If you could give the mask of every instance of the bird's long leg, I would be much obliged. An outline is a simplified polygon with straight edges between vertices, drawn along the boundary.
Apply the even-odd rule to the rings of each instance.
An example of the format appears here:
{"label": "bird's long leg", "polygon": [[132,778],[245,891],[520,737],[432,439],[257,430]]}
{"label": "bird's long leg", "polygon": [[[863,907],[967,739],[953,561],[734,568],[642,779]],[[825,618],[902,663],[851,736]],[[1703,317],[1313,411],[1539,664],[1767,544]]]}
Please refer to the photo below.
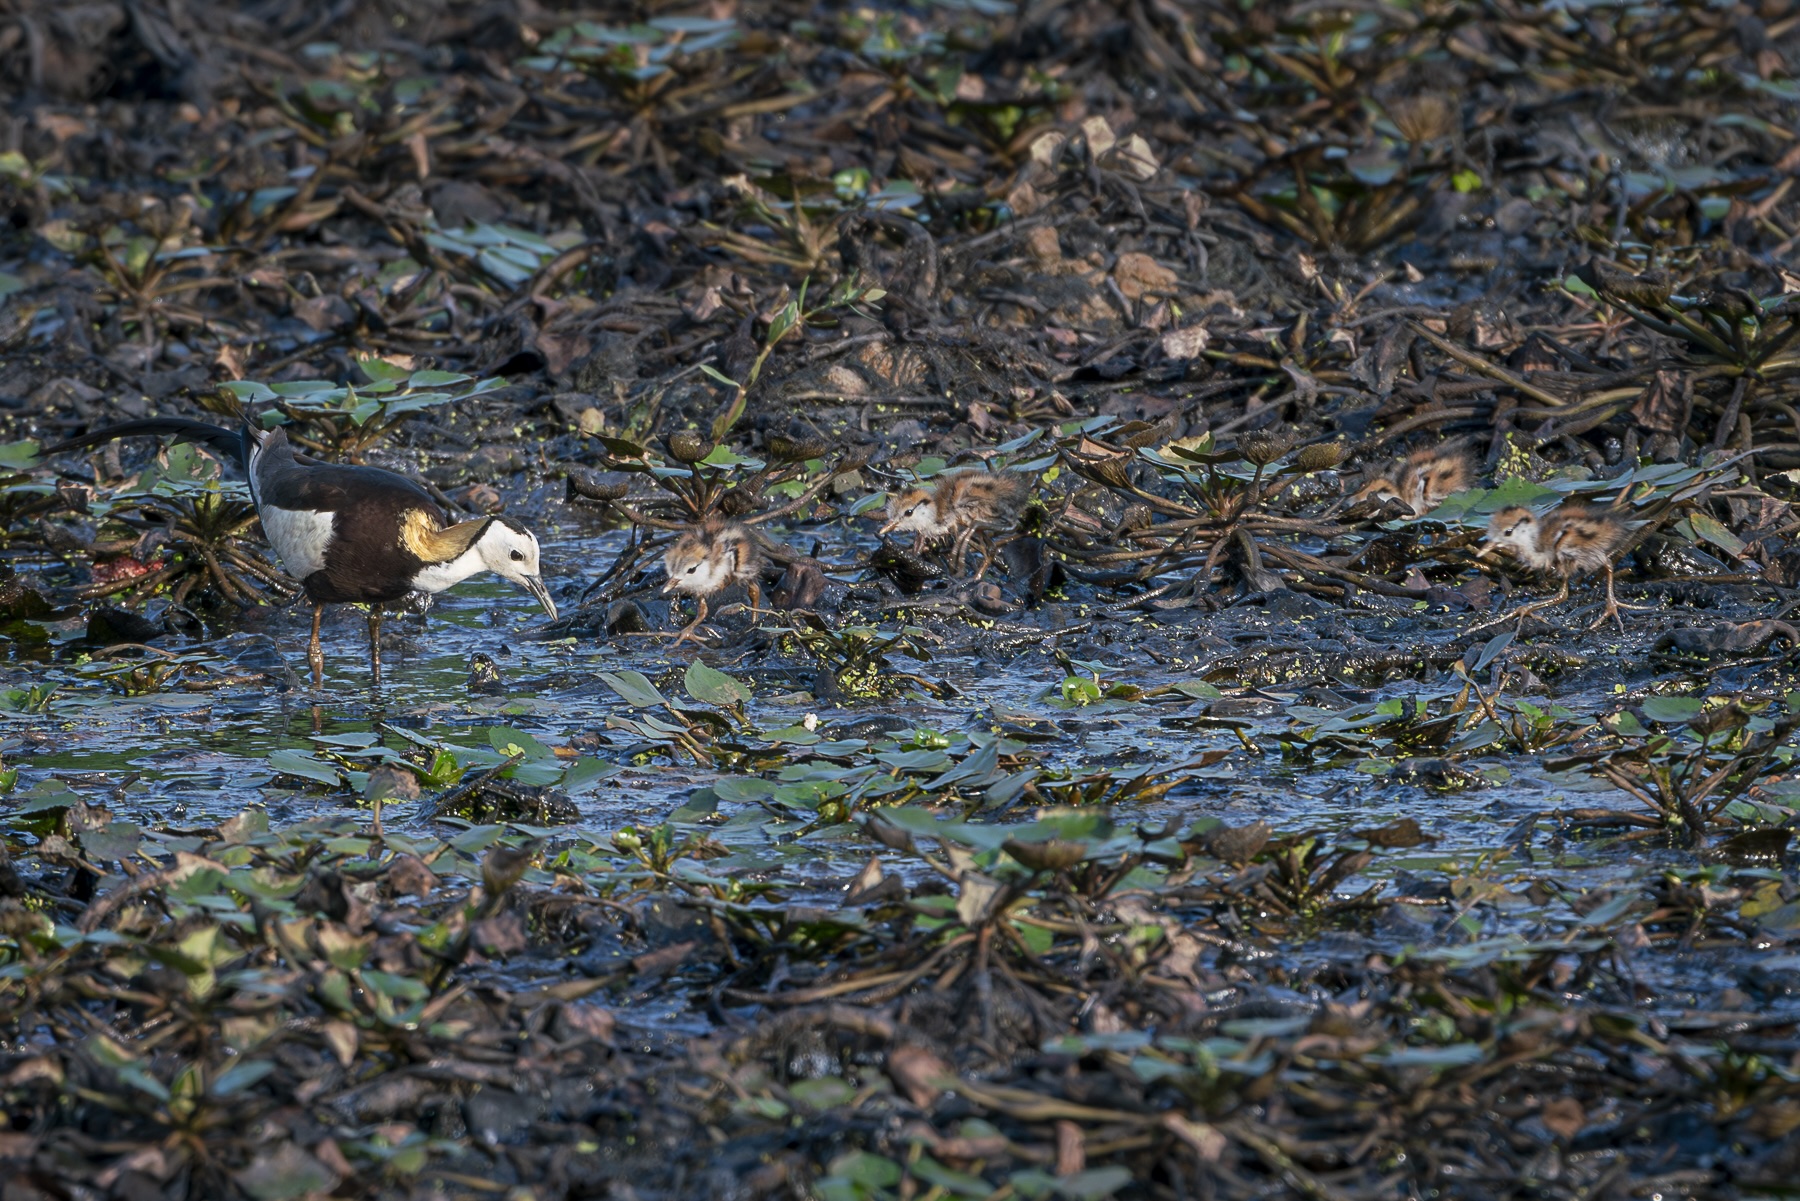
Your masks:
{"label": "bird's long leg", "polygon": [[746,585],[746,590],[751,618],[751,627],[755,628],[758,621],[758,613],[760,609],[761,595],[759,582],[753,580]]}
{"label": "bird's long leg", "polygon": [[707,603],[704,597],[697,599],[697,611],[694,620],[680,631],[671,644],[671,649],[678,646],[683,642],[694,636],[694,632],[706,618],[708,611]]}
{"label": "bird's long leg", "polygon": [[976,531],[974,526],[970,525],[964,528],[956,537],[954,544],[951,563],[953,571],[956,575],[960,576],[966,564],[966,558],[970,543]]}
{"label": "bird's long leg", "polygon": [[977,568],[972,578],[974,582],[980,582],[991,565],[997,552],[992,538],[984,532],[982,536],[981,558]]}
{"label": "bird's long leg", "polygon": [[1524,618],[1544,609],[1553,607],[1567,599],[1570,591],[1570,578],[1565,576],[1557,593],[1552,597],[1526,605],[1515,611],[1512,616],[1518,619],[1522,622]]}
{"label": "bird's long leg", "polygon": [[313,686],[315,690],[322,687],[324,660],[320,639],[320,633],[324,604],[320,602],[314,602],[311,632],[308,650],[308,662],[313,676]]}
{"label": "bird's long leg", "polygon": [[372,685],[379,685],[381,678],[381,653],[380,644],[382,608],[379,604],[371,605],[369,617],[369,631],[371,678]]}
{"label": "bird's long leg", "polygon": [[1624,604],[1618,601],[1614,589],[1614,568],[1609,564],[1605,567],[1606,599],[1602,612],[1588,628],[1593,629],[1603,625],[1609,617],[1613,619],[1621,634],[1625,633],[1621,614],[1621,610],[1641,610],[1647,606]]}
{"label": "bird's long leg", "polygon": [[1569,580],[1565,577],[1557,594],[1553,597],[1526,605],[1510,613],[1501,613],[1470,628],[1467,633],[1472,633],[1516,619],[1522,623],[1523,619],[1542,609],[1554,606],[1567,598],[1569,591]]}

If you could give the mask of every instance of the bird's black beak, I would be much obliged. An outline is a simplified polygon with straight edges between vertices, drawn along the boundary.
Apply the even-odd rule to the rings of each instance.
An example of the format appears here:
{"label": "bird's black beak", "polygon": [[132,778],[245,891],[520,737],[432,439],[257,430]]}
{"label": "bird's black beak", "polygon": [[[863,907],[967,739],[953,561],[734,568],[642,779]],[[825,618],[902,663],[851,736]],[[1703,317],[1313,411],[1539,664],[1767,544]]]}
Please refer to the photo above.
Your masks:
{"label": "bird's black beak", "polygon": [[518,582],[537,600],[552,620],[556,619],[558,615],[556,606],[545,584],[540,576],[528,576]]}

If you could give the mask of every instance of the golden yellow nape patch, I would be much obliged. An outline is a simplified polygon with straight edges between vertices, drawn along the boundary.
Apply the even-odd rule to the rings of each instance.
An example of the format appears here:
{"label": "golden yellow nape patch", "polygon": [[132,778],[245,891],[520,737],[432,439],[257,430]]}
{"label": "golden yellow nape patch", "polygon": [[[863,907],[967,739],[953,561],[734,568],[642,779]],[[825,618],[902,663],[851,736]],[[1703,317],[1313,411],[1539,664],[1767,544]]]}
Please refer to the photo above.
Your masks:
{"label": "golden yellow nape patch", "polygon": [[487,524],[489,519],[474,520],[441,527],[433,515],[422,509],[408,509],[403,512],[400,524],[400,544],[409,552],[427,564],[442,563],[454,560],[467,551]]}

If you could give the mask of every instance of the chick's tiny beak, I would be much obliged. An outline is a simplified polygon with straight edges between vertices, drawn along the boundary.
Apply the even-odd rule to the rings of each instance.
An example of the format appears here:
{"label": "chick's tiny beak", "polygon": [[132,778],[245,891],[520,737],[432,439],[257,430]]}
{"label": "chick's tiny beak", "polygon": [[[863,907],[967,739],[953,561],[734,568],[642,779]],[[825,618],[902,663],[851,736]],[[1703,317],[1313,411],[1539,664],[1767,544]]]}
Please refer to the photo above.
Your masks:
{"label": "chick's tiny beak", "polygon": [[892,531],[901,523],[902,517],[894,517],[879,528],[878,534],[884,536]]}
{"label": "chick's tiny beak", "polygon": [[519,582],[540,604],[552,620],[556,619],[558,615],[556,606],[547,587],[540,576],[526,576]]}
{"label": "chick's tiny beak", "polygon": [[677,590],[677,581],[674,577],[670,577],[665,583],[660,591],[665,595],[673,593]]}
{"label": "chick's tiny beak", "polygon": [[1484,543],[1477,552],[1476,559],[1485,559],[1494,556],[1498,551],[1498,545],[1494,543]]}

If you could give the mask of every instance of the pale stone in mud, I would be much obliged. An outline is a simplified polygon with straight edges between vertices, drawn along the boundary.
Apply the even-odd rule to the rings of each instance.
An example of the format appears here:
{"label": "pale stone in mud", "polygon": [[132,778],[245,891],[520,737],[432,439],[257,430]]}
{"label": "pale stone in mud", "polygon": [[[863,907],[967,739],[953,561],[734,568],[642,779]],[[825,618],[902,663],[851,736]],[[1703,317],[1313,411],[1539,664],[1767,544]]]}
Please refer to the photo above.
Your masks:
{"label": "pale stone in mud", "polygon": [[1160,347],[1165,356],[1173,360],[1182,361],[1196,358],[1207,349],[1210,342],[1210,334],[1204,326],[1194,325],[1171,330],[1163,334],[1160,340]]}
{"label": "pale stone in mud", "polygon": [[1178,289],[1179,277],[1175,271],[1159,262],[1151,256],[1140,252],[1127,252],[1119,256],[1113,270],[1113,276],[1121,291],[1128,299],[1138,300],[1148,296],[1172,296]]}

